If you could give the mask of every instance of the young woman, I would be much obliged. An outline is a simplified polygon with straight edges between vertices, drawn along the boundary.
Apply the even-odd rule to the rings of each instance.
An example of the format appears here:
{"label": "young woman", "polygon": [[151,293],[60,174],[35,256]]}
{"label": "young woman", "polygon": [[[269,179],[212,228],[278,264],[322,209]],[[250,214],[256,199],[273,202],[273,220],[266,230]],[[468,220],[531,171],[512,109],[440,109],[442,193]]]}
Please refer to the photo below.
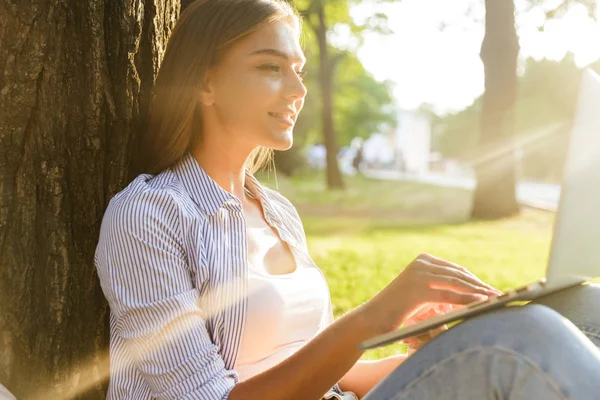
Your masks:
{"label": "young woman", "polygon": [[[111,378],[108,397],[112,399],[357,399],[443,399],[532,399],[588,399],[598,395],[599,350],[578,328],[547,306],[535,305],[493,313],[464,323],[439,335],[409,357],[400,355],[376,361],[360,361],[359,342],[431,313],[431,304],[461,305],[499,293],[462,267],[426,254],[419,256],[374,298],[334,322],[328,288],[322,273],[308,255],[302,224],[294,207],[278,192],[262,187],[252,174],[272,149],[285,150],[293,144],[293,127],[307,93],[302,81],[305,59],[299,43],[300,20],[288,4],[278,0],[197,0],[183,12],[171,36],[156,82],[154,103],[148,131],[143,139],[144,172],[112,199],[104,217],[95,260],[102,287],[111,308]],[[590,286],[553,301],[553,306],[567,314],[598,344],[598,314],[582,312],[600,303],[597,289]]]}

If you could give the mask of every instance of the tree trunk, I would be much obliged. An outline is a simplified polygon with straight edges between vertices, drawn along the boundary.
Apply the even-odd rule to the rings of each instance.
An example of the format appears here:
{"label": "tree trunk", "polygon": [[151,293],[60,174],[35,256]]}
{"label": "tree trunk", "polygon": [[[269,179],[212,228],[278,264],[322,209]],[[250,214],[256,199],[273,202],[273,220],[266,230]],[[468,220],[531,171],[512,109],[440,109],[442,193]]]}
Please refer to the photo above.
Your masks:
{"label": "tree trunk", "polygon": [[519,213],[515,190],[516,180],[514,138],[514,119],[513,112],[517,89],[517,79],[516,72],[519,47],[515,26],[514,5],[513,0],[486,0],[486,29],[481,51],[485,74],[485,88],[478,157],[476,166],[477,186],[474,194],[472,218],[499,218]]}
{"label": "tree trunk", "polygon": [[0,382],[20,399],[104,398],[108,374],[108,308],[96,277],[93,258],[102,216],[110,198],[128,182],[129,160],[135,137],[145,116],[154,76],[169,34],[179,13],[179,0],[88,0],[84,1],[6,0],[0,3],[0,355]]}
{"label": "tree trunk", "polygon": [[343,181],[337,160],[338,146],[335,133],[333,117],[333,76],[335,67],[335,63],[332,59],[328,51],[327,38],[327,27],[325,18],[324,5],[322,0],[317,0],[316,8],[318,19],[318,23],[315,27],[315,31],[319,46],[320,54],[319,75],[322,99],[323,103],[322,111],[324,143],[326,148],[327,174],[327,184],[330,189],[340,189],[344,187]]}

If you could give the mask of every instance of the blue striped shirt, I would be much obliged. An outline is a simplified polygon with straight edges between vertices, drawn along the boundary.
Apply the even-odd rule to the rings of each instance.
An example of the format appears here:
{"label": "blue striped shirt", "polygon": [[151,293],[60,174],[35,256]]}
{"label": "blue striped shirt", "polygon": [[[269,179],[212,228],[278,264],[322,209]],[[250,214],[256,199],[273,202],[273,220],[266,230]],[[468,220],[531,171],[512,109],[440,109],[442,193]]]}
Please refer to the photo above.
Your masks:
{"label": "blue striped shirt", "polygon": [[[213,181],[188,153],[176,166],[155,176],[141,174],[111,200],[103,218],[95,261],[101,285],[110,307],[110,351],[111,367],[108,399],[226,399],[239,378],[234,368],[242,333],[246,309],[247,269],[247,250],[245,222],[240,201]],[[302,224],[297,212],[290,202],[277,192],[263,187],[247,171],[246,186],[260,200],[266,220],[305,262],[315,265],[308,253]],[[323,326],[334,322],[330,301]]]}

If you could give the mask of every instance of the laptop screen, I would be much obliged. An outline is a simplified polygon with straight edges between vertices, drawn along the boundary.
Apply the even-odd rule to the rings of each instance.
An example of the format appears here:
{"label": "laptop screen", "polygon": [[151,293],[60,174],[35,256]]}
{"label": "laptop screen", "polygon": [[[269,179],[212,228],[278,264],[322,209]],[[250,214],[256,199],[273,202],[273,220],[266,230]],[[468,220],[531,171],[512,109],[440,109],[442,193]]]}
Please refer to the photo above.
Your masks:
{"label": "laptop screen", "polygon": [[588,68],[583,74],[577,109],[569,143],[569,148],[564,171],[561,195],[555,224],[547,275],[548,284],[564,284],[583,279],[587,280],[600,276],[600,76]]}

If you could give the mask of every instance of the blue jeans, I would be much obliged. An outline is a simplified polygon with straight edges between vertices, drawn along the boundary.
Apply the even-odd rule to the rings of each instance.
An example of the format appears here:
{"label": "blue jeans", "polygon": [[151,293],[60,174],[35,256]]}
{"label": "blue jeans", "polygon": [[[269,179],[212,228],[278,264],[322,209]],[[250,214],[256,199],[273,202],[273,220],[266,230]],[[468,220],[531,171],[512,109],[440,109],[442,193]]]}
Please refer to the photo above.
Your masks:
{"label": "blue jeans", "polygon": [[368,393],[362,400],[375,400],[384,399],[403,400],[454,399],[458,400],[483,399],[528,399],[556,400],[561,399],[600,399],[600,285],[585,285],[549,295],[525,307],[509,307],[468,320],[443,333],[415,353]]}

